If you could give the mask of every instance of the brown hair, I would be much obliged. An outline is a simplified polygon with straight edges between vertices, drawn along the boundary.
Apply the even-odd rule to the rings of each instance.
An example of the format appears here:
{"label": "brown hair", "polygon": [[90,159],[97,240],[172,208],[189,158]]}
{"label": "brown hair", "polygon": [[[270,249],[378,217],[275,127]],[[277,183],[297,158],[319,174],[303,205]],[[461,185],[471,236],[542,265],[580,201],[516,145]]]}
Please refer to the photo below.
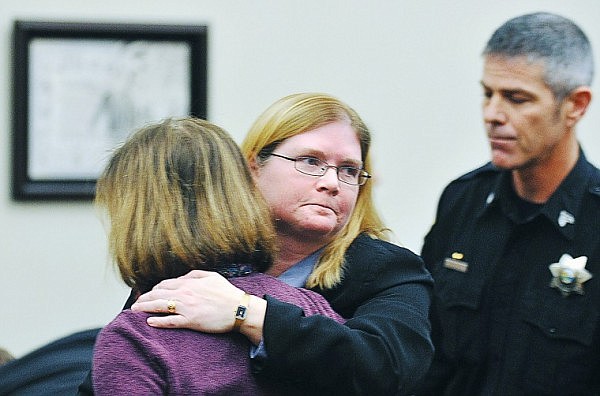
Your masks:
{"label": "brown hair", "polygon": [[140,129],[115,151],[97,183],[96,204],[106,209],[110,223],[109,247],[124,282],[140,291],[147,290],[161,280],[182,275],[192,269],[212,269],[237,263],[252,264],[256,270],[263,271],[272,264],[275,241],[275,236],[268,208],[253,181],[244,158],[236,144],[226,131],[206,121],[190,117],[178,119],[169,119]]}

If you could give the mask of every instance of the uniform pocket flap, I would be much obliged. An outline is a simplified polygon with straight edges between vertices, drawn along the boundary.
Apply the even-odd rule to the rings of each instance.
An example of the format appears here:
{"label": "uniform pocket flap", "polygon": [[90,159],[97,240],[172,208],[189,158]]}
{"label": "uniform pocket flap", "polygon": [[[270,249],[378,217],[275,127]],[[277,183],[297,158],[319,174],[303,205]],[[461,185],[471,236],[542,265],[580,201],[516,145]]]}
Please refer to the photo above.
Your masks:
{"label": "uniform pocket flap", "polygon": [[[549,338],[574,341],[585,346],[590,346],[592,345],[598,319],[598,309],[580,304],[576,307],[571,305],[568,301],[562,301],[562,304],[548,304],[537,308],[534,314],[524,315],[524,321],[537,328]],[[578,304],[573,299],[572,304]]]}

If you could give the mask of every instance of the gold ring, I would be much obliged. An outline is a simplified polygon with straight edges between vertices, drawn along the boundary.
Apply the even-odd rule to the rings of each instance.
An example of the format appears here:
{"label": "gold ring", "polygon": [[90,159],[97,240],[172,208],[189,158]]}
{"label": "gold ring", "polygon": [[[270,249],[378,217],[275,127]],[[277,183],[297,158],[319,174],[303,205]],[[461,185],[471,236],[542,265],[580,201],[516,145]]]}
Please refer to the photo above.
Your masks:
{"label": "gold ring", "polygon": [[168,300],[167,303],[167,311],[172,314],[174,314],[176,311],[176,302],[173,300]]}

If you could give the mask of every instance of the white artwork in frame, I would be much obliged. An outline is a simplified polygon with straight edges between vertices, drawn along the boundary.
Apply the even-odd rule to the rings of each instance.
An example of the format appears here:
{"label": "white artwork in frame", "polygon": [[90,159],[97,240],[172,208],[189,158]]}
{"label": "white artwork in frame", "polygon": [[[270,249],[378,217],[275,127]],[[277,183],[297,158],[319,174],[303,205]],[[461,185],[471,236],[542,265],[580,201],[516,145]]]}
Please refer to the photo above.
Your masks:
{"label": "white artwork in frame", "polygon": [[207,27],[198,25],[117,24],[61,22],[15,21],[13,36],[13,168],[12,197],[17,200],[58,199],[91,199],[95,192],[95,182],[114,148],[127,138],[131,132],[147,124],[169,117],[180,117],[190,115],[206,118],[207,108]]}
{"label": "white artwork in frame", "polygon": [[135,129],[147,123],[171,116],[176,117],[184,116],[190,113],[190,76],[188,70],[191,58],[190,49],[187,43],[140,41],[64,39],[60,40],[40,38],[32,41],[30,46],[29,149],[28,177],[33,180],[73,180],[97,178],[104,167],[110,150],[124,140]]}

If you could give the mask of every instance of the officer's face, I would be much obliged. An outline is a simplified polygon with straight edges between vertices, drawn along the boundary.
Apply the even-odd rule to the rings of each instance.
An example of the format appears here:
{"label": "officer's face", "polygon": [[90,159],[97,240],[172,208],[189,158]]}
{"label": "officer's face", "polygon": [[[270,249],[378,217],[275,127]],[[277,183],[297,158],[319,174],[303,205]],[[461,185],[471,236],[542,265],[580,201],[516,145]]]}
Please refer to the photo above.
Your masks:
{"label": "officer's face", "polygon": [[492,162],[498,167],[511,170],[531,168],[546,162],[559,155],[558,149],[569,137],[569,128],[566,128],[564,102],[558,103],[553,94],[543,80],[543,66],[538,63],[530,63],[523,57],[513,58],[489,56],[485,60],[481,84],[484,92],[483,107],[483,116],[491,151]]}

